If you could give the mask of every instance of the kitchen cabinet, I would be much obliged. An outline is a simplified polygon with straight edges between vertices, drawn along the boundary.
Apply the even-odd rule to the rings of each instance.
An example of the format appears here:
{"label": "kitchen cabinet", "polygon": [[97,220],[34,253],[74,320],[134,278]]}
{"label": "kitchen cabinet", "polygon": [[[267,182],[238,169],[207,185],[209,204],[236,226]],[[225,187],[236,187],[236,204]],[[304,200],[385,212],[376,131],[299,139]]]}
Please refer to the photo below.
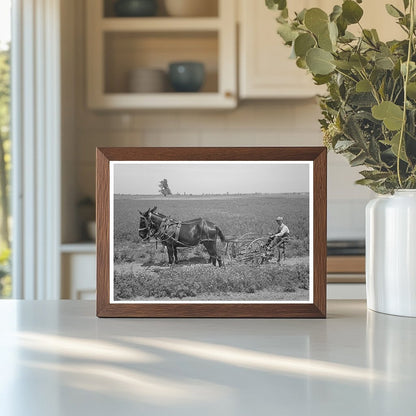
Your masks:
{"label": "kitchen cabinet", "polygon": [[[209,108],[213,109],[234,108],[237,103],[236,5],[234,0],[206,0],[217,3],[217,16],[187,17],[171,17],[164,14],[153,17],[115,17],[112,11],[111,2],[103,0],[87,0],[86,5],[87,17],[86,21],[87,35],[87,100],[89,109],[114,109]],[[156,69],[167,71],[169,63],[176,61],[198,61],[204,63],[206,74],[205,81],[201,91],[193,93],[178,93],[168,88],[164,92],[154,93],[129,93],[127,78],[130,71],[141,68]]]}
{"label": "kitchen cabinet", "polygon": [[[291,51],[283,42],[277,34],[277,24],[275,20],[276,12],[267,9],[263,1],[239,0],[239,91],[241,99],[279,99],[306,98],[316,96],[323,89],[313,84],[312,77],[303,70],[297,67],[294,60],[289,58]],[[296,10],[313,7],[319,7],[323,8],[328,1],[310,0],[301,0],[296,2]]]}
{"label": "kitchen cabinet", "polygon": [[[278,12],[268,10],[263,1],[239,0],[239,94],[241,99],[277,99],[308,98],[325,92],[325,88],[314,85],[310,74],[296,66],[295,61],[289,58],[292,50],[284,45],[282,40],[277,34],[277,24],[275,20]],[[367,0],[361,4],[364,10],[362,25],[369,28],[376,28],[382,41],[394,38],[403,38],[404,33],[385,10],[384,4],[377,0]],[[327,12],[331,11],[334,4],[341,4],[341,1],[336,2],[332,0],[299,0],[288,4],[291,11],[299,11],[304,8],[319,7]],[[402,0],[396,0],[389,2],[402,9]],[[353,32],[358,33],[360,27],[357,25],[348,27]]]}
{"label": "kitchen cabinet", "polygon": [[77,243],[75,244],[63,244],[61,247],[61,261],[62,271],[61,294],[61,298],[65,299],[80,300],[95,300],[96,284],[96,266],[95,243]]}

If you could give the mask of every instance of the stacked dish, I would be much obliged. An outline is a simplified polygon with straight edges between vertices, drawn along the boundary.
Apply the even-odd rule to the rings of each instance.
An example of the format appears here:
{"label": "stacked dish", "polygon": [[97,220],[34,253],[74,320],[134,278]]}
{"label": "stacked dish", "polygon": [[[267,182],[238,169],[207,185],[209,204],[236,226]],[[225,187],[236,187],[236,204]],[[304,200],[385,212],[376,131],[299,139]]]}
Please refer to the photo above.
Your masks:
{"label": "stacked dish", "polygon": [[167,91],[167,79],[166,72],[160,69],[146,68],[137,68],[130,71],[128,79],[128,91],[132,93],[159,93]]}

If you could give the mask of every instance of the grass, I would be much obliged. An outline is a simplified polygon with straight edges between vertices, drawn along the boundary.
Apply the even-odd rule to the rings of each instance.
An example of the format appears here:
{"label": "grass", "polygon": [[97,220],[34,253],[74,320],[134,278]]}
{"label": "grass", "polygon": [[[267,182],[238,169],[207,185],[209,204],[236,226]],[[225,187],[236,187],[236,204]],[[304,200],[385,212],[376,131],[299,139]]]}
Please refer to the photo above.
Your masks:
{"label": "grass", "polygon": [[[227,299],[274,300],[287,299],[304,300],[308,298],[309,272],[307,261],[295,261],[285,265],[267,264],[260,266],[242,263],[238,258],[232,261],[226,259],[226,268],[217,268],[207,264],[208,254],[203,246],[199,246],[178,250],[180,265],[170,268],[167,264],[167,254],[161,245],[141,241],[138,235],[138,210],[143,211],[154,206],[158,206],[158,211],[179,220],[188,220],[199,216],[212,221],[218,225],[226,236],[240,236],[247,233],[254,233],[261,236],[266,236],[276,228],[275,218],[282,215],[291,232],[291,239],[286,250],[287,257],[293,261],[295,257],[306,258],[309,254],[309,197],[303,194],[274,195],[179,197],[158,198],[133,196],[116,196],[114,204],[114,291],[116,300],[178,300],[218,300]],[[224,258],[225,247],[218,239],[217,244],[218,253]]]}
{"label": "grass", "polygon": [[[271,295],[275,294],[275,299],[279,301],[280,293],[307,293],[309,286],[309,272],[307,264],[287,265],[268,264],[260,267],[243,264],[235,264],[229,265],[225,268],[216,268],[210,265],[195,264],[181,267],[155,267],[147,269],[143,267],[134,268],[116,271],[114,279],[115,300],[131,300],[156,299],[163,300],[168,299],[173,300],[177,299],[184,300],[189,299],[193,300],[226,297],[231,294],[254,294],[265,290]],[[263,294],[258,299],[263,300]]]}

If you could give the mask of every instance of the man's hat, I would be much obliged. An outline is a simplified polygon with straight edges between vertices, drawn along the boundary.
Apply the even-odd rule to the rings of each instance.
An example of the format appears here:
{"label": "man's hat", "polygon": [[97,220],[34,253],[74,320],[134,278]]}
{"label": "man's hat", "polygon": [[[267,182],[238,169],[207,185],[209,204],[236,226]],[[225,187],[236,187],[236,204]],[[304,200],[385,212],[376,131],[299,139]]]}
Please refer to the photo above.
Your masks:
{"label": "man's hat", "polygon": [[283,217],[278,217],[277,216],[276,221],[283,221]]}

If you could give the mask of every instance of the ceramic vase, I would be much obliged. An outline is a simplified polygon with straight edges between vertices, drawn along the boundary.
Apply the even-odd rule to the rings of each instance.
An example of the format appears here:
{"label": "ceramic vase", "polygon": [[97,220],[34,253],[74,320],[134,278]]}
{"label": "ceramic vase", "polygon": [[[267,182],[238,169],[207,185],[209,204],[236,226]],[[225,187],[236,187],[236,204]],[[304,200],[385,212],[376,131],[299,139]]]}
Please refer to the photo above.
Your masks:
{"label": "ceramic vase", "polygon": [[412,317],[416,317],[416,190],[398,190],[392,195],[379,197],[369,202],[366,208],[366,277],[367,305],[369,309],[382,313]]}

